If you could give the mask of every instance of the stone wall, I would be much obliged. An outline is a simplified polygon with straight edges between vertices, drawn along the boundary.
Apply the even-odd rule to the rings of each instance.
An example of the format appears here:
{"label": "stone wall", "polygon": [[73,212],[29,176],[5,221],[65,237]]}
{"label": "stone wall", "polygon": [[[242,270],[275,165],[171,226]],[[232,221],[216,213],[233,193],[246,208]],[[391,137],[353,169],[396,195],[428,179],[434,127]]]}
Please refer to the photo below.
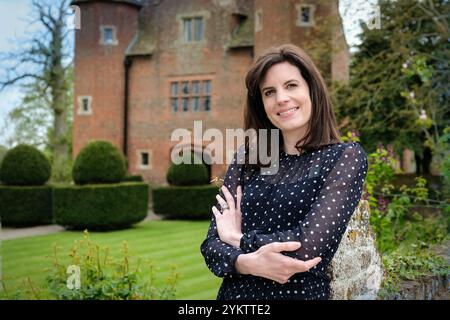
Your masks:
{"label": "stone wall", "polygon": [[366,200],[362,200],[355,211],[344,234],[339,247],[334,257],[329,269],[329,275],[331,280],[332,300],[356,300],[360,299],[371,300],[377,299],[377,295],[383,279],[384,272],[381,257],[376,248],[375,241],[375,236],[370,226],[369,216],[370,217],[369,205]]}

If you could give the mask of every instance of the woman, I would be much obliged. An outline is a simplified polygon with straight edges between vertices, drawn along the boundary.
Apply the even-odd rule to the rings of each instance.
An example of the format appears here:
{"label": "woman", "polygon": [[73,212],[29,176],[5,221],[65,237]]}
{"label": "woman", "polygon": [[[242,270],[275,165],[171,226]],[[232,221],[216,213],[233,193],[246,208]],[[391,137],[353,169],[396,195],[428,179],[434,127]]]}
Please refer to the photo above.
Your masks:
{"label": "woman", "polygon": [[201,245],[201,251],[210,270],[217,276],[224,278],[217,299],[328,299],[330,294],[329,281],[326,272],[349,221],[360,199],[368,165],[364,151],[358,143],[342,143],[338,131],[327,88],[319,72],[307,54],[297,47],[289,44],[270,49],[258,58],[246,76],[247,102],[245,117],[245,129],[267,129],[278,128],[280,132],[279,169],[274,175],[261,175],[258,169],[262,164],[248,165],[249,144],[239,150],[229,167],[216,205],[212,208],[213,214],[207,237]]}

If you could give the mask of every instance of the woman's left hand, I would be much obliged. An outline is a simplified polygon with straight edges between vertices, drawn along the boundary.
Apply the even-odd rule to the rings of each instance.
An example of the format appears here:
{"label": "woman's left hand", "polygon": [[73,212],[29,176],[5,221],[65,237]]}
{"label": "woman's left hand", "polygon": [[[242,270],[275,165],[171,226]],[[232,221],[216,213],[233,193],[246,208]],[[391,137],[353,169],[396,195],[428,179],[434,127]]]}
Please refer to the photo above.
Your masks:
{"label": "woman's left hand", "polygon": [[217,232],[221,240],[226,243],[235,247],[240,247],[240,240],[243,234],[241,229],[242,217],[241,211],[242,187],[240,186],[237,187],[237,203],[236,205],[232,195],[226,187],[227,186],[222,186],[221,190],[226,198],[224,199],[219,195],[215,196],[219,202],[220,206],[227,205],[229,208],[222,210],[222,213],[215,207],[213,205],[212,210],[216,219]]}

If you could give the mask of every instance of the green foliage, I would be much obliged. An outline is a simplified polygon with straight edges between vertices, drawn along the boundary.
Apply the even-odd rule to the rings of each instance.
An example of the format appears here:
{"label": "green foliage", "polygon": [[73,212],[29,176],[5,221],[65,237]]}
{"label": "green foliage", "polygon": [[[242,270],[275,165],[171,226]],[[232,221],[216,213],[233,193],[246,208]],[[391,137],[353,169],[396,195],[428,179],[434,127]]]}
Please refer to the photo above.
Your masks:
{"label": "green foliage", "polygon": [[450,127],[448,127],[444,130],[444,134],[441,138],[440,142],[443,150],[446,150],[443,160],[441,164],[441,172],[443,176],[444,188],[443,187],[444,194],[444,198],[449,199],[450,199]]}
{"label": "green foliage", "polygon": [[142,221],[147,216],[148,210],[149,189],[148,184],[137,182],[129,182],[117,184],[101,184],[77,186],[70,185],[66,186],[54,186],[53,197],[53,210],[56,223],[71,229],[107,230],[118,229],[128,227],[135,223]]}
{"label": "green foliage", "polygon": [[0,180],[7,185],[42,185],[46,183],[50,177],[51,173],[51,166],[47,158],[36,148],[28,145],[18,145],[6,153],[0,168]]}
{"label": "green foliage", "polygon": [[73,179],[76,184],[99,183],[118,183],[124,179],[126,172],[125,161],[123,156],[117,148],[111,143],[107,141],[94,141],[89,143],[81,150],[76,159],[73,168]]}
{"label": "green foliage", "polygon": [[4,157],[6,154],[8,150],[7,148],[1,145],[0,146],[0,168]]}
{"label": "green foliage", "polygon": [[370,29],[364,24],[360,36],[361,42],[352,58],[350,73],[350,81],[348,86],[342,85],[336,89],[334,96],[338,110],[338,118],[346,120],[348,130],[360,130],[362,144],[368,152],[373,152],[376,145],[380,142],[385,144],[392,143],[395,150],[401,152],[403,148],[413,149],[420,157],[425,147],[431,147],[434,156],[442,152],[437,143],[444,128],[449,125],[450,111],[448,88],[450,52],[448,48],[449,29],[447,19],[450,12],[449,1],[441,0],[434,1],[406,0],[393,1],[379,0],[382,29]]}
{"label": "green foliage", "polygon": [[415,205],[429,204],[428,196],[427,181],[421,177],[416,178],[416,185],[410,188],[404,185],[399,188],[399,190],[394,190],[392,183],[396,163],[389,151],[379,146],[376,152],[369,155],[368,159],[369,163],[369,168],[366,179],[365,196],[368,198],[371,209],[371,224],[377,236],[377,245],[382,253],[387,253],[393,251],[401,244],[419,241],[430,243],[437,243],[443,240],[447,234],[447,223],[444,216],[423,218],[419,213],[411,212],[411,208]]}
{"label": "green foliage", "polygon": [[23,227],[46,224],[52,223],[53,219],[52,210],[52,189],[48,186],[0,186],[0,202],[1,206],[0,215],[2,226],[11,227]]}
{"label": "green foliage", "polygon": [[369,168],[366,180],[364,195],[369,201],[371,210],[370,221],[376,236],[377,247],[381,252],[386,273],[386,277],[383,282],[383,288],[379,293],[380,297],[388,297],[398,291],[401,279],[411,279],[428,274],[441,275],[449,273],[445,261],[431,253],[430,247],[443,241],[448,238],[448,219],[445,214],[425,217],[412,209],[420,205],[429,205],[427,182],[423,177],[417,177],[415,186],[409,187],[402,185],[397,191],[392,184],[396,165],[392,152],[378,146],[376,152],[368,155]]}
{"label": "green foliage", "polygon": [[395,293],[399,292],[401,280],[414,280],[421,276],[427,276],[431,274],[442,276],[449,276],[449,269],[446,261],[441,257],[437,256],[431,252],[426,244],[420,243],[421,244],[400,247],[388,255],[383,256],[383,262],[387,275],[386,279],[383,282],[382,287],[379,293],[379,297],[388,297]]}
{"label": "green foliage", "polygon": [[71,182],[72,180],[72,170],[73,166],[72,162],[69,158],[67,161],[54,163],[52,169],[52,174],[50,180],[52,183]]}
{"label": "green foliage", "polygon": [[195,154],[191,153],[187,160],[180,164],[176,164],[172,163],[168,170],[166,177],[169,184],[175,186],[185,186],[204,185],[209,183],[208,178],[209,180],[208,172],[207,168]]}
{"label": "green foliage", "polygon": [[216,202],[216,196],[218,192],[217,186],[209,185],[204,185],[202,186],[195,186],[185,187],[177,186],[161,187],[153,189],[153,205],[155,213],[163,215],[168,218],[189,219],[211,219],[211,208]]}
{"label": "green foliage", "polygon": [[377,200],[374,195],[376,193],[386,191],[386,189],[392,189],[392,181],[394,177],[395,169],[398,165],[397,160],[393,157],[393,153],[392,149],[385,149],[382,145],[378,145],[376,151],[368,156],[369,169],[366,176],[363,198],[368,199],[371,206],[373,208],[377,206]]}
{"label": "green foliage", "polygon": [[[118,261],[114,261],[110,255],[109,248],[101,248],[99,244],[95,243],[90,240],[87,232],[85,232],[84,239],[76,242],[70,252],[71,265],[79,267],[80,273],[80,286],[78,290],[75,283],[68,279],[67,266],[61,263],[58,254],[58,248],[54,247],[53,265],[47,278],[48,289],[52,296],[60,300],[162,300],[175,299],[178,276],[173,266],[171,274],[166,280],[166,284],[161,288],[155,286],[155,267],[151,261],[148,266],[150,272],[144,275],[140,260],[134,268],[131,263],[132,259],[127,243],[123,242],[122,256]],[[70,284],[72,289],[67,288]]]}
{"label": "green foliage", "polygon": [[128,175],[124,177],[122,181],[125,182],[143,182],[144,180],[144,178],[140,175]]}
{"label": "green foliage", "polygon": [[85,300],[169,300],[176,299],[179,276],[174,266],[171,266],[171,272],[162,285],[156,277],[157,268],[152,261],[136,259],[131,255],[127,242],[123,242],[121,254],[116,260],[111,256],[109,247],[102,247],[97,243],[90,240],[88,232],[84,231],[83,239],[75,241],[69,253],[61,257],[60,248],[54,243],[52,256],[46,257],[51,259],[51,267],[45,268],[46,278],[45,283],[37,285],[28,277],[23,280],[20,291],[8,293],[5,287],[1,297],[8,299]]}

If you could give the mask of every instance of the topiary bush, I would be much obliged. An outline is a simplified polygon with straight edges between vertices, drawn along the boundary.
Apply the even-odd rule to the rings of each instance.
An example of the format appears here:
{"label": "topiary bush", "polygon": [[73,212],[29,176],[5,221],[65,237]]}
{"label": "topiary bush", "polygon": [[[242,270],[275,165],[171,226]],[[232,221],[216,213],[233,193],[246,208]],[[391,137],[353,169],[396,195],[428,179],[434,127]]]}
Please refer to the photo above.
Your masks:
{"label": "topiary bush", "polygon": [[125,159],[121,152],[111,143],[107,141],[94,141],[87,144],[79,153],[74,163],[72,173],[73,179],[76,184],[115,183],[121,182],[124,178],[126,173]]}
{"label": "topiary bush", "polygon": [[166,177],[169,184],[175,186],[187,186],[202,185],[209,184],[209,179],[207,167],[203,163],[199,164],[195,164],[194,160],[197,156],[191,153],[191,164],[182,163],[180,164],[176,164],[172,163],[168,170]]}
{"label": "topiary bush", "polygon": [[87,229],[92,230],[110,230],[126,228],[146,218],[148,211],[149,187],[147,183],[137,182],[128,182],[126,183],[113,184],[73,185],[68,185],[54,186],[53,191],[53,211],[55,223],[70,229],[81,230]]}
{"label": "topiary bush", "polygon": [[10,186],[0,185],[0,219],[2,226],[9,227],[26,227],[38,225],[49,224],[53,222],[52,205],[52,189],[49,185],[39,186]]}
{"label": "topiary bush", "polygon": [[141,175],[127,175],[127,177],[126,175],[122,181],[123,182],[143,182],[144,180],[143,176]]}
{"label": "topiary bush", "polygon": [[191,219],[195,220],[206,219],[204,220],[211,219],[212,210],[211,208],[217,201],[215,197],[219,192],[218,187],[214,185],[204,185],[200,186],[191,186],[187,187],[177,186],[160,187],[152,189],[153,205],[153,209],[155,213],[169,219]]}
{"label": "topiary bush", "polygon": [[26,186],[24,185],[31,186],[43,185],[49,180],[51,173],[51,167],[50,163],[43,153],[36,148],[32,146],[21,144],[8,151],[3,160],[0,169],[0,179],[5,185]]}

